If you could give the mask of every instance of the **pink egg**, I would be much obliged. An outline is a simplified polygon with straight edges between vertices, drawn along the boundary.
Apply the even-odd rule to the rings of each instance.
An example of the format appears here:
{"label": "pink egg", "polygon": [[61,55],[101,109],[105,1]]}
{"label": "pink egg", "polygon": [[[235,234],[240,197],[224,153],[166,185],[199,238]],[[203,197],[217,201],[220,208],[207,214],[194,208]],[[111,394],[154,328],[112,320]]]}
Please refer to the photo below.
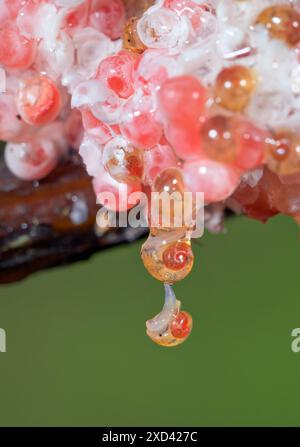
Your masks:
{"label": "pink egg", "polygon": [[30,67],[33,63],[36,52],[36,42],[32,39],[28,39],[22,35],[15,24],[9,22],[1,26],[0,33],[0,64],[3,64],[6,68],[13,69],[19,69],[23,70]]}
{"label": "pink egg", "polygon": [[144,183],[147,184],[152,185],[156,177],[159,173],[165,169],[173,167],[177,167],[179,165],[179,161],[175,154],[173,150],[170,145],[164,144],[159,144],[144,152],[145,167],[144,168]]}
{"label": "pink egg", "polygon": [[45,177],[56,167],[58,160],[58,152],[54,142],[50,140],[41,139],[39,140],[33,140],[25,143],[7,143],[5,150],[5,160],[8,167],[14,175],[23,180],[31,181],[43,179]]}
{"label": "pink egg", "polygon": [[94,0],[93,3],[89,22],[91,26],[99,30],[112,39],[117,39],[122,35],[123,26],[125,22],[125,12],[124,5],[122,0]]}
{"label": "pink egg", "polygon": [[183,169],[184,180],[188,191],[194,193],[199,192],[204,193],[204,199],[206,203],[218,202],[227,199],[232,194],[239,184],[240,180],[240,172],[236,168],[219,163],[206,159],[199,159],[197,160],[184,162]]}
{"label": "pink egg", "polygon": [[203,114],[205,103],[207,99],[206,91],[197,78],[189,75],[183,75],[185,76],[176,77],[169,79],[163,84],[158,94],[158,105],[161,111],[166,118],[171,121],[180,122],[182,126],[189,125],[192,123],[198,122]]}
{"label": "pink egg", "polygon": [[93,180],[93,185],[97,200],[97,204],[98,203],[104,206],[109,210],[121,212],[126,211],[137,205],[141,197],[141,183],[139,182],[128,184],[119,183],[110,176],[109,173],[104,170],[96,176]]}
{"label": "pink egg", "polygon": [[108,142],[112,137],[112,131],[109,125],[108,125],[99,119],[97,119],[89,109],[85,108],[81,110],[83,126],[86,133],[95,138],[100,144],[104,144]]}
{"label": "pink egg", "polygon": [[134,54],[126,51],[122,51],[117,54],[109,57],[103,60],[100,65],[98,69],[96,77],[105,81],[107,87],[114,91],[119,97],[123,98],[127,98],[131,96],[134,92],[133,83],[133,78],[136,64],[138,57]]}
{"label": "pink egg", "polygon": [[121,123],[120,128],[124,137],[133,144],[142,148],[150,148],[157,144],[161,139],[163,131],[162,124],[155,118],[155,110],[151,96],[135,96],[129,99],[124,108],[121,117]]}
{"label": "pink egg", "polygon": [[165,125],[165,134],[168,141],[172,146],[175,152],[178,157],[184,160],[188,160],[198,158],[201,154],[201,147],[200,132],[199,134],[200,127],[198,124],[190,123],[189,125],[185,126],[178,122],[171,122]]}
{"label": "pink egg", "polygon": [[258,128],[248,121],[242,120],[236,123],[235,136],[239,150],[237,156],[237,160],[233,163],[239,168],[246,171],[256,168],[264,163],[265,153],[265,147],[267,139],[270,138],[270,134],[268,131],[264,130]]}

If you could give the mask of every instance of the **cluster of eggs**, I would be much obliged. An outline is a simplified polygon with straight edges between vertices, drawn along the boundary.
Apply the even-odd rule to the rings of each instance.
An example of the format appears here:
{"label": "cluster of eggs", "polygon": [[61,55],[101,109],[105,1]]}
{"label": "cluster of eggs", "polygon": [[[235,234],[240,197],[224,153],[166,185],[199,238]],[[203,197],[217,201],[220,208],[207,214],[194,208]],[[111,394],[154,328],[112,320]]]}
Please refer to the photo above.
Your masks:
{"label": "cluster of eggs", "polygon": [[120,49],[120,39],[125,21],[125,10],[122,0],[52,0],[0,0],[0,64],[1,68],[0,103],[0,139],[7,142],[5,153],[6,162],[10,170],[19,178],[30,181],[43,179],[54,169],[61,157],[67,156],[69,147],[79,149],[83,133],[80,111],[72,108],[71,101],[72,93],[78,84],[92,76],[102,59]]}
{"label": "cluster of eggs", "polygon": [[[300,220],[300,0],[175,0],[139,1],[146,10],[139,16],[126,17],[123,0],[3,0],[0,5],[0,63],[5,71],[7,89],[0,96],[0,138],[8,141],[5,151],[7,165],[15,175],[26,180],[40,179],[48,175],[70,146],[78,150],[93,181],[96,196],[108,191],[115,196],[114,210],[127,211],[135,204],[120,199],[120,185],[126,185],[127,195],[153,192],[164,193],[204,192],[205,204],[224,203],[236,210],[263,221],[281,212]],[[180,302],[173,297],[170,286],[186,277],[193,267],[194,259],[191,244],[193,215],[190,225],[150,226],[150,234],[140,253],[145,266],[151,275],[166,285],[166,302],[162,312],[147,324],[148,335],[157,343],[166,346],[174,346],[187,339],[192,327],[192,317],[180,309]]]}

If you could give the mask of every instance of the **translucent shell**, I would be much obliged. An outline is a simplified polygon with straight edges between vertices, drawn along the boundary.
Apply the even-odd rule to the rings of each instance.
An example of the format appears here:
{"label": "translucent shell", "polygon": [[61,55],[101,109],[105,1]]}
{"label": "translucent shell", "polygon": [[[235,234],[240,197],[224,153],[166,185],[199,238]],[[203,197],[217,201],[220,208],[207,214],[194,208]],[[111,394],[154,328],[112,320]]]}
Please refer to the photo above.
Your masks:
{"label": "translucent shell", "polygon": [[267,164],[270,170],[280,175],[292,175],[296,173],[300,172],[300,137],[294,133],[289,131],[282,130],[273,135],[273,138],[269,139],[267,147]]}
{"label": "translucent shell", "polygon": [[105,80],[107,87],[114,91],[118,96],[125,99],[129,97],[134,93],[133,84],[133,79],[134,67],[137,60],[137,56],[129,52],[125,51],[118,52],[118,54],[108,57],[102,61],[98,69],[97,75],[96,77],[101,80]]}
{"label": "translucent shell", "polygon": [[142,247],[141,257],[145,267],[150,274],[152,276],[159,281],[170,284],[173,284],[182,280],[191,272],[194,264],[194,257],[190,242],[183,234],[180,240],[179,235],[176,231],[171,231],[169,232],[159,233],[153,237],[152,233]]}
{"label": "translucent shell", "polygon": [[266,142],[270,136],[269,132],[259,129],[250,122],[243,119],[232,117],[228,117],[221,115],[217,115],[207,119],[201,128],[200,134],[203,151],[212,160],[222,163],[232,164],[244,171],[250,170],[262,165],[264,162]]}
{"label": "translucent shell", "polygon": [[230,163],[236,160],[238,150],[237,149],[237,145],[234,136],[234,131],[231,118],[220,115],[216,115],[216,116],[209,118],[204,124],[201,129],[201,138],[203,149],[209,158],[219,162]]}
{"label": "translucent shell", "polygon": [[147,330],[147,334],[152,341],[160,346],[169,347],[174,347],[183,343],[189,336],[192,330],[193,322],[191,315],[181,310],[181,302],[176,299],[173,289],[169,285],[165,285],[165,303],[161,312],[151,320],[147,321],[146,326]]}
{"label": "translucent shell", "polygon": [[123,48],[132,52],[135,53],[141,54],[142,53],[146,50],[146,46],[143,43],[139,37],[137,30],[137,26],[138,18],[136,17],[131,17],[127,22],[124,28],[122,39],[123,41]]}
{"label": "translucent shell", "polygon": [[36,77],[28,79],[24,82],[20,89],[18,97],[18,106],[19,112],[26,123],[34,125],[43,125],[49,123],[55,119],[59,113],[61,105],[61,98],[60,93],[57,87],[50,79],[45,76],[36,76]]}
{"label": "translucent shell", "polygon": [[155,180],[153,190],[159,192],[167,192],[171,194],[175,192],[182,194],[184,193],[185,189],[183,178],[181,173],[179,169],[175,168],[169,168],[164,170],[157,176]]}
{"label": "translucent shell", "polygon": [[300,14],[290,5],[279,5],[275,6],[272,6],[265,9],[261,12],[257,18],[256,23],[264,25],[272,37],[285,41],[289,46],[295,46],[300,40]]}
{"label": "translucent shell", "polygon": [[126,142],[122,137],[115,137],[104,146],[102,162],[105,168],[114,179],[120,182],[129,183],[140,180],[143,175],[143,162],[142,151]]}
{"label": "translucent shell", "polygon": [[185,216],[184,214],[185,210],[189,204],[185,205],[185,187],[181,171],[177,168],[167,168],[160,173],[155,179],[152,189],[153,193],[151,197],[151,216],[150,225],[152,228],[152,234],[155,234],[160,231],[171,231],[169,230],[184,231]]}
{"label": "translucent shell", "polygon": [[179,242],[172,244],[166,248],[163,252],[163,263],[166,268],[173,271],[179,271],[186,268],[187,264],[191,261],[192,255],[190,244],[183,242]]}
{"label": "translucent shell", "polygon": [[183,45],[187,38],[188,37],[189,29],[186,21],[181,18],[176,12],[166,8],[162,7],[159,9],[147,11],[137,23],[137,30],[140,38],[146,47],[151,48],[177,48]]}
{"label": "translucent shell", "polygon": [[159,91],[161,87],[170,77],[175,77],[178,73],[178,66],[176,60],[163,49],[147,49],[139,59],[136,69],[135,78],[135,89],[137,90],[141,88],[146,94],[148,94],[154,91]]}
{"label": "translucent shell", "polygon": [[217,104],[228,110],[235,112],[240,112],[244,110],[250,102],[252,94],[256,85],[256,80],[252,71],[247,67],[240,65],[236,65],[222,70],[217,77],[214,90],[215,100]]}

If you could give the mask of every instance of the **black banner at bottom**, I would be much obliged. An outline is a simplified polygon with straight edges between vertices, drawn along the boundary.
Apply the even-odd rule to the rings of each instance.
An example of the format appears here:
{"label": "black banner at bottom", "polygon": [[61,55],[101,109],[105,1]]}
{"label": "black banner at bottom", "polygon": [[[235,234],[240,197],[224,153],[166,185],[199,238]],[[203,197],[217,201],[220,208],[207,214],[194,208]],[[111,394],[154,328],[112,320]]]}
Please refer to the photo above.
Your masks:
{"label": "black banner at bottom", "polygon": [[[267,428],[140,428],[122,428],[118,427],[114,428],[97,428],[95,427],[83,428],[76,427],[72,428],[60,428],[56,427],[38,428],[0,427],[0,443],[1,447],[15,445],[24,446],[28,445],[32,446],[55,445],[91,447],[110,446],[116,445],[129,446],[159,444],[188,446],[199,445],[205,441],[209,440],[209,445],[214,441],[222,443],[233,440],[236,438],[245,441],[261,439],[265,435],[269,439],[276,436],[277,442],[281,438],[286,441],[288,431],[292,431],[291,429]],[[292,430],[300,431],[298,427]]]}

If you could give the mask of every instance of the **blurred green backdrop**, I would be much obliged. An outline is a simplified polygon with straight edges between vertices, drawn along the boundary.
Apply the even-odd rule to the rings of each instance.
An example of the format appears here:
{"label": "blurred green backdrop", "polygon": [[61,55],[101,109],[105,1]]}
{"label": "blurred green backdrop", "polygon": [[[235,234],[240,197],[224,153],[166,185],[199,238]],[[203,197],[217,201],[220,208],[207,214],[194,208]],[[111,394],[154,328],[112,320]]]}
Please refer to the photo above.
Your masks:
{"label": "blurred green backdrop", "polygon": [[7,331],[7,353],[0,353],[0,426],[60,425],[109,426],[163,426],[300,425],[300,355],[291,351],[291,330],[300,326],[299,275],[300,253],[297,225],[287,218],[276,218],[266,226],[241,218],[234,218],[227,223],[228,232],[224,235],[207,235],[194,246],[197,261],[192,275],[175,289],[185,308],[193,315],[195,326],[190,340],[180,347],[168,350],[152,344],[145,335],[145,320],[157,314],[162,304],[162,287],[145,272],[139,258],[140,243],[124,246],[101,253],[88,262],[38,274],[19,284],[0,288],[0,326]]}

